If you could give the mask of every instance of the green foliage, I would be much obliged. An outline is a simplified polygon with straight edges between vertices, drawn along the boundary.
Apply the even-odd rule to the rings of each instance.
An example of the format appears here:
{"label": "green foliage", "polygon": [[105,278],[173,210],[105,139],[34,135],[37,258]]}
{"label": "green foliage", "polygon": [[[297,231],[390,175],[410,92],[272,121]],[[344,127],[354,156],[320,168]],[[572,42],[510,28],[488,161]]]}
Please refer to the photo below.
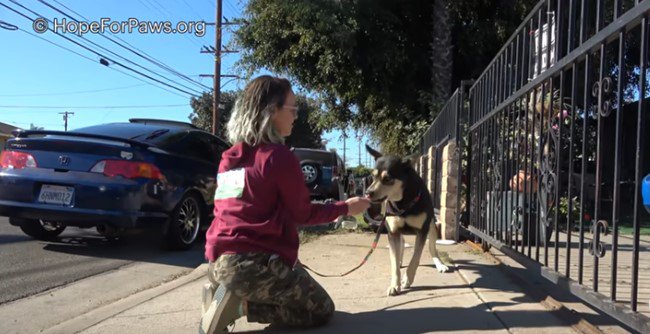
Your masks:
{"label": "green foliage", "polygon": [[[426,120],[421,120],[414,122],[410,122],[407,120],[398,119],[400,120],[387,120],[379,124],[375,129],[374,133],[377,141],[382,142],[382,153],[387,154],[406,155],[413,152],[419,145],[422,137],[430,125]],[[405,148],[409,148],[409,150],[405,150]]]}
{"label": "green foliage", "polygon": [[452,31],[452,37],[454,46],[453,81],[454,87],[459,86],[460,80],[475,79],[482,73],[493,58],[531,10],[539,1],[535,0],[457,0],[448,2],[451,18],[454,23]]}
{"label": "green foliage", "polygon": [[349,168],[348,167],[348,172],[351,172],[354,177],[364,177],[370,175],[371,171],[371,169],[369,168],[367,168],[361,165],[358,165],[360,166]]}
{"label": "green foliage", "polygon": [[[289,77],[306,90],[314,93],[327,112],[318,113],[314,124],[321,129],[344,128],[348,127],[372,129],[374,138],[381,142],[383,152],[402,154],[411,153],[419,144],[421,136],[434,119],[443,101],[435,101],[432,84],[432,68],[453,67],[452,82],[454,87],[463,79],[476,78],[538,0],[485,0],[433,1],[411,0],[392,1],[384,0],[249,0],[245,9],[243,23],[235,33],[233,48],[241,50],[240,70],[249,75],[261,69],[266,69]],[[437,30],[450,33],[454,48],[452,64],[435,63],[449,58],[432,55],[433,27],[437,24],[451,24],[451,29]],[[445,22],[434,22],[434,7],[446,6]]]}
{"label": "green foliage", "polygon": [[[559,205],[559,213],[561,221],[566,221],[568,216],[569,208],[569,201],[567,197],[561,197]],[[571,202],[572,202],[572,216],[573,222],[578,222],[580,219],[580,204],[578,200],[578,197],[574,197]]]}
{"label": "green foliage", "polygon": [[297,94],[296,99],[296,103],[299,108],[298,118],[294,123],[291,135],[285,139],[285,143],[289,146],[307,148],[322,148],[322,140],[321,136],[322,132],[316,123],[316,118],[315,116],[319,110],[318,103],[314,100]]}
{"label": "green foliage", "polygon": [[306,89],[316,93],[328,112],[323,114],[317,124],[326,129],[350,125],[359,128],[398,118],[413,120],[430,116],[429,104],[431,67],[428,51],[431,36],[427,32],[431,31],[431,4],[425,1],[327,1],[250,0],[245,11],[245,23],[236,33],[237,48],[242,50],[241,66],[251,72],[263,68],[291,77]]}
{"label": "green foliage", "polygon": [[30,125],[29,130],[33,130],[38,131],[46,129],[43,127],[36,126],[32,123],[30,123]]}
{"label": "green foliage", "polygon": [[[193,110],[193,112],[188,116],[192,124],[208,132],[212,132],[212,126],[213,94],[210,92],[205,92],[199,97],[191,97],[190,104]],[[239,93],[238,91],[227,91],[220,94],[220,103],[222,106],[219,111],[219,120],[216,135],[223,139],[226,139],[225,132],[225,127],[236,99]]]}

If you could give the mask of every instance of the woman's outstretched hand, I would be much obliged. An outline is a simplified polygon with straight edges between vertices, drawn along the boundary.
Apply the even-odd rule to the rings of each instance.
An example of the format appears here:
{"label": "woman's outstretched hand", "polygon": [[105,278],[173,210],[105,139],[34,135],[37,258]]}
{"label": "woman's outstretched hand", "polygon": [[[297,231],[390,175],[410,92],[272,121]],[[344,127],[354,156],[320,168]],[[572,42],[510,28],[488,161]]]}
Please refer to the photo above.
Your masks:
{"label": "woman's outstretched hand", "polygon": [[347,204],[348,208],[348,215],[352,215],[353,216],[361,213],[368,209],[370,207],[371,203],[369,199],[365,197],[353,197],[348,199],[344,202]]}

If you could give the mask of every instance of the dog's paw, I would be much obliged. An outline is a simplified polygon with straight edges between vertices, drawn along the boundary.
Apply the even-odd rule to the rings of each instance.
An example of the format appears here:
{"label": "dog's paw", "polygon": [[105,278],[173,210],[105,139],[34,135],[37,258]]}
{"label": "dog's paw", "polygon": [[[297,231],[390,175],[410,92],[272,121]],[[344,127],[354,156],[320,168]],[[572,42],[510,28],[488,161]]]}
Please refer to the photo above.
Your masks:
{"label": "dog's paw", "polygon": [[387,290],[387,295],[390,296],[396,296],[400,294],[401,290],[400,286],[390,286]]}
{"label": "dog's paw", "polygon": [[401,286],[405,289],[407,289],[411,287],[412,281],[406,273],[404,273],[402,277],[402,282]]}
{"label": "dog's paw", "polygon": [[449,271],[449,267],[444,264],[437,258],[433,258],[434,263],[439,273],[444,273],[448,271]]}

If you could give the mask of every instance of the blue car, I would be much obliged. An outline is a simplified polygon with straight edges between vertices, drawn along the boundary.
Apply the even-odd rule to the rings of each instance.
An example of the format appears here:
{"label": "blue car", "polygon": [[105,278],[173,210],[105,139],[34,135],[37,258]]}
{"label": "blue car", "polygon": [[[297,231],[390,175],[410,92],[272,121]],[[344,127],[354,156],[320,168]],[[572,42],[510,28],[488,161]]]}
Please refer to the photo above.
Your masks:
{"label": "blue car", "polygon": [[8,140],[0,158],[0,215],[8,216],[11,224],[18,226],[29,236],[42,240],[55,239],[68,225],[94,229],[109,238],[116,238],[127,228],[153,227],[163,228],[163,246],[170,249],[189,249],[195,241],[202,227],[207,227],[212,213],[217,168],[222,152],[229,147],[223,140],[188,123],[145,119],[132,119],[128,122],[97,125],[66,132],[54,131],[17,131],[14,138]]}

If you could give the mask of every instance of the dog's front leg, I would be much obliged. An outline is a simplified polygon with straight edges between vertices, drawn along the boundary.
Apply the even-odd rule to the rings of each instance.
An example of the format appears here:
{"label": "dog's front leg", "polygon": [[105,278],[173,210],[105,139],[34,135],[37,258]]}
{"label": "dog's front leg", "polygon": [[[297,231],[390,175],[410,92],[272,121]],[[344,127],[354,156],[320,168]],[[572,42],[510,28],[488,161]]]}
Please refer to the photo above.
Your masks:
{"label": "dog's front leg", "polygon": [[401,233],[397,232],[392,232],[388,231],[389,248],[391,267],[391,282],[387,292],[388,296],[393,296],[397,295],[401,292],[400,281],[400,271],[402,255],[402,245],[400,244],[402,241]]}

